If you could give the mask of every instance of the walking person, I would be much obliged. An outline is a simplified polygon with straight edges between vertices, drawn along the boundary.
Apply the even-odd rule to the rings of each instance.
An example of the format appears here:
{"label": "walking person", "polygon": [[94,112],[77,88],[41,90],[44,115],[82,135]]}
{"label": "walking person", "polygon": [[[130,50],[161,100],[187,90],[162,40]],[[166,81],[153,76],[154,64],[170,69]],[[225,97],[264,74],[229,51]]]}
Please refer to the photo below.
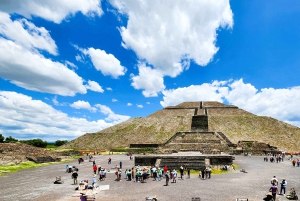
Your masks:
{"label": "walking person", "polygon": [[74,185],[78,184],[77,183],[78,174],[77,171],[74,171],[72,174],[73,182],[74,180]]}
{"label": "walking person", "polygon": [[272,194],[274,200],[276,200],[276,194],[278,194],[278,188],[275,183],[273,183],[269,190]]}
{"label": "walking person", "polygon": [[97,169],[96,163],[93,167],[94,174],[96,174],[98,167]]}
{"label": "walking person", "polygon": [[166,185],[164,186],[168,186],[169,181],[170,177],[170,175],[168,171],[166,171],[165,175],[166,181]]}
{"label": "walking person", "polygon": [[287,194],[286,193],[286,190],[287,182],[285,178],[284,177],[280,183],[281,185],[280,191],[280,195],[282,195],[282,191],[283,191],[283,195]]}
{"label": "walking person", "polygon": [[122,161],[120,161],[119,165],[120,167],[118,168],[122,169]]}
{"label": "walking person", "polygon": [[184,169],[182,165],[180,168],[180,175],[181,179],[183,179]]}
{"label": "walking person", "polygon": [[190,178],[190,170],[191,169],[187,168],[187,172],[188,176],[187,178]]}

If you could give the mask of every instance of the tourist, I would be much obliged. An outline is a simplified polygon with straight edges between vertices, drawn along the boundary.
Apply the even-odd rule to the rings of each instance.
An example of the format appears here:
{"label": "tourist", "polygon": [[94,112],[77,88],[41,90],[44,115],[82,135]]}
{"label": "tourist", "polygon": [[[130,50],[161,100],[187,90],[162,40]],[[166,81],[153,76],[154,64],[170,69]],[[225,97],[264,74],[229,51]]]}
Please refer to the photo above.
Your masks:
{"label": "tourist", "polygon": [[66,168],[66,173],[69,173],[69,165],[67,163]]}
{"label": "tourist", "polygon": [[119,177],[118,178],[119,181],[123,181],[121,180],[122,174],[122,169],[120,168],[118,172]]}
{"label": "tourist", "polygon": [[164,174],[166,174],[168,170],[168,166],[164,166]]}
{"label": "tourist", "polygon": [[211,173],[212,171],[211,166],[208,166],[207,173],[208,171],[208,179],[212,178],[211,177]]}
{"label": "tourist", "polygon": [[134,181],[135,175],[135,168],[132,168],[131,171],[131,177]]}
{"label": "tourist", "polygon": [[98,165],[98,176],[100,173],[101,169],[101,165]]}
{"label": "tourist", "polygon": [[177,173],[178,172],[174,169],[172,174],[173,176],[172,175],[173,181],[173,183],[176,183]]}
{"label": "tourist", "polygon": [[80,195],[81,193],[80,197],[80,201],[87,201],[87,197],[85,193],[86,192],[81,192]]}
{"label": "tourist", "polygon": [[120,169],[122,169],[122,161],[120,161],[119,166]]}
{"label": "tourist", "polygon": [[280,183],[281,185],[280,191],[280,195],[282,195],[282,191],[283,191],[283,195],[285,195],[286,191],[287,182],[285,178],[284,177]]}
{"label": "tourist", "polygon": [[92,186],[95,187],[96,181],[97,183],[96,176],[98,175],[94,174],[92,180]]}
{"label": "tourist", "polygon": [[97,169],[96,163],[93,167],[94,174],[96,174],[98,167]]}
{"label": "tourist", "polygon": [[162,179],[162,169],[160,168],[158,168],[158,181],[161,181]]}
{"label": "tourist", "polygon": [[278,188],[276,184],[274,183],[273,183],[269,190],[272,194],[274,200],[276,200],[276,194],[278,194]]}
{"label": "tourist", "polygon": [[152,173],[154,181],[156,181],[157,175],[157,171],[156,167],[153,167],[152,169]]}
{"label": "tourist", "polygon": [[275,184],[277,186],[278,185],[278,181],[276,177],[277,176],[273,176],[273,178],[271,180],[271,184]]}
{"label": "tourist", "polygon": [[115,174],[117,178],[116,181],[118,181],[119,177],[119,169],[116,169]]}
{"label": "tourist", "polygon": [[74,171],[71,176],[72,176],[74,183],[75,186],[77,183],[78,174],[77,171]]}
{"label": "tourist", "polygon": [[166,185],[164,186],[168,186],[170,175],[168,171],[166,171],[165,175],[166,181]]}
{"label": "tourist", "polygon": [[128,169],[127,174],[127,180],[130,181],[131,181],[131,175],[132,177],[131,169]]}
{"label": "tourist", "polygon": [[265,201],[275,201],[273,198],[272,194],[273,193],[269,192],[267,193],[265,198],[262,199]]}
{"label": "tourist", "polygon": [[111,158],[109,156],[108,160],[108,164],[111,164]]}
{"label": "tourist", "polygon": [[190,170],[191,169],[187,168],[187,173],[188,177],[186,178],[190,178]]}
{"label": "tourist", "polygon": [[181,179],[183,179],[184,169],[182,165],[180,168],[180,173]]}

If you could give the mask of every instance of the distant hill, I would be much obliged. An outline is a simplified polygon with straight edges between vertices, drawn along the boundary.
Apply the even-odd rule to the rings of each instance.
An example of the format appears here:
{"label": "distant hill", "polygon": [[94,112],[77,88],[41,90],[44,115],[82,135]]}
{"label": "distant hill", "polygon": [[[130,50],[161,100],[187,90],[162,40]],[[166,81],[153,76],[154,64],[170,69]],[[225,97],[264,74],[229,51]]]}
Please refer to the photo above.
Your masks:
{"label": "distant hill", "polygon": [[239,141],[254,141],[263,142],[277,147],[281,150],[290,151],[299,151],[300,128],[288,124],[270,117],[258,116],[234,106],[211,101],[201,101],[199,102],[185,102],[175,106],[167,107],[152,114],[146,117],[133,118],[121,123],[95,133],[87,133],[71,141],[62,147],[66,148],[107,150],[118,147],[128,147],[132,144],[140,143],[144,144],[148,143],[161,144],[165,143],[178,132],[199,131],[205,131],[222,132],[231,142],[236,143]]}

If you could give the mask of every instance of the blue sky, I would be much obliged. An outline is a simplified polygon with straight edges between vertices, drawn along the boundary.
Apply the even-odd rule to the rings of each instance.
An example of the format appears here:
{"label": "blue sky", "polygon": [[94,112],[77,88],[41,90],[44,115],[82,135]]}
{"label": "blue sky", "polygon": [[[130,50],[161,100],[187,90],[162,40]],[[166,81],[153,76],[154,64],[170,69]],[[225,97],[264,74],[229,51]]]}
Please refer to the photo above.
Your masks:
{"label": "blue sky", "polygon": [[20,140],[38,138],[48,141],[63,140],[71,140],[89,132],[95,132],[135,117],[144,117],[167,106],[176,105],[185,101],[218,101],[228,104],[232,104],[260,116],[269,116],[300,127],[300,84],[299,80],[300,66],[300,1],[242,1],[236,0],[184,1],[180,0],[164,1],[113,0],[109,1],[89,0],[65,1],[53,0],[28,0],[24,1],[6,0],[0,2],[0,133],[7,137],[12,136]]}

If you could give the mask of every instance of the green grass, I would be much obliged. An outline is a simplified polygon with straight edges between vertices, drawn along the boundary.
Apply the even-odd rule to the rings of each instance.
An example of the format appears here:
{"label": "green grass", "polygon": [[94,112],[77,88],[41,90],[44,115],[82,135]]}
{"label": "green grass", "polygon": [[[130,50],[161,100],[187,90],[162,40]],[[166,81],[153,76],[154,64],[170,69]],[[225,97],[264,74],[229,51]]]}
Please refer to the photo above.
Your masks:
{"label": "green grass", "polygon": [[41,163],[36,163],[29,161],[26,162],[23,162],[17,165],[16,164],[12,164],[4,165],[0,166],[0,176],[2,176],[4,172],[5,173],[10,173],[20,171],[18,170],[33,168],[44,166],[51,164],[59,163],[57,162]]}
{"label": "green grass", "polygon": [[19,171],[25,169],[35,168],[44,166],[52,164],[56,164],[66,162],[72,161],[75,159],[63,159],[59,162],[55,162],[41,163],[37,163],[30,161],[23,162],[19,164],[12,164],[4,165],[0,166],[0,176],[4,176],[2,175],[6,173],[11,173]]}

